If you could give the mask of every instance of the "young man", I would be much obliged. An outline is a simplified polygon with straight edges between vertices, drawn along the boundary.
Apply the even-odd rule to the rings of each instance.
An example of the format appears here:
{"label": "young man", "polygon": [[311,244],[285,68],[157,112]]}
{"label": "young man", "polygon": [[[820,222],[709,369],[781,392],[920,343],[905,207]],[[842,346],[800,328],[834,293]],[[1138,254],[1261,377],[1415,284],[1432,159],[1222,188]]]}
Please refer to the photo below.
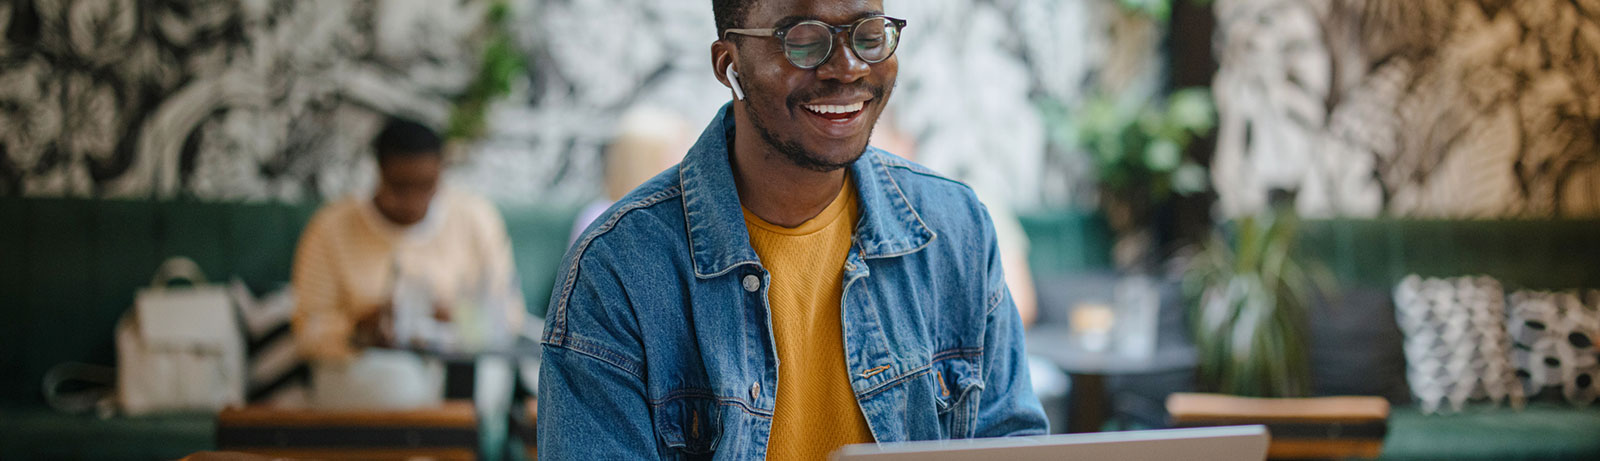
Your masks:
{"label": "young man", "polygon": [[1005,284],[991,219],[969,188],[885,152],[867,147],[868,137],[894,86],[897,69],[894,53],[904,22],[884,15],[881,0],[713,0],[721,40],[711,45],[713,72],[736,98],[718,114],[683,161],[629,194],[593,224],[571,249],[558,276],[546,323],[540,393],[539,452],[554,459],[658,459],[707,456],[718,459],[820,459],[843,444],[931,439],[1044,434],[1047,422],[1029,383],[1023,353],[1022,326]]}
{"label": "young man", "polygon": [[302,235],[293,266],[292,285],[297,302],[293,325],[297,348],[312,366],[312,405],[320,407],[347,408],[402,408],[437,404],[443,396],[443,365],[403,350],[412,344],[396,344],[395,315],[397,289],[426,299],[420,300],[439,321],[449,322],[460,299],[482,301],[493,295],[504,302],[499,312],[475,314],[502,315],[506,318],[481,322],[515,331],[523,313],[521,291],[512,281],[513,266],[509,242],[501,216],[491,204],[480,198],[439,186],[442,169],[441,140],[431,129],[412,121],[391,120],[373,142],[380,178],[374,194],[333,202],[317,212]]}

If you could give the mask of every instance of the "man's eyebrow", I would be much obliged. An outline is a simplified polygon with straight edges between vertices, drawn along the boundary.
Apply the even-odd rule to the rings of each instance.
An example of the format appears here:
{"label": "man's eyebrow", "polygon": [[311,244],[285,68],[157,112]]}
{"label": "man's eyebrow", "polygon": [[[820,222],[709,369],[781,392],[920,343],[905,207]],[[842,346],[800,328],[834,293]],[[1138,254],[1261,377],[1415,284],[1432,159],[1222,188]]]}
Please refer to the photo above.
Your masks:
{"label": "man's eyebrow", "polygon": [[[778,29],[782,29],[804,21],[813,20],[822,20],[819,18],[807,16],[791,15],[782,18],[775,22],[773,28]],[[886,15],[881,11],[873,10],[863,12],[858,14],[849,21],[845,26],[869,17],[882,16]]]}
{"label": "man's eyebrow", "polygon": [[792,16],[787,16],[780,19],[772,26],[776,29],[782,29],[804,21],[816,19],[815,18],[803,16],[791,15]]}
{"label": "man's eyebrow", "polygon": [[853,23],[869,17],[882,16],[886,16],[884,12],[875,10],[860,13],[850,21]]}

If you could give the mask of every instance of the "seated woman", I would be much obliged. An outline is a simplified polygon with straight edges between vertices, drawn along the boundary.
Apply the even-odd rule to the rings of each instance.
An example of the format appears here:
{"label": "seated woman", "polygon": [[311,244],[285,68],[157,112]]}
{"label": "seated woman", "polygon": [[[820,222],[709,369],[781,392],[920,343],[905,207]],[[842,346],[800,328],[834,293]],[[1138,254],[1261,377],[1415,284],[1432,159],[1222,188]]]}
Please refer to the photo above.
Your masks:
{"label": "seated woman", "polygon": [[312,364],[311,405],[323,408],[406,408],[438,404],[443,396],[444,366],[412,351],[419,349],[448,349],[482,342],[484,336],[518,331],[524,309],[502,217],[489,202],[466,193],[440,187],[443,142],[431,129],[412,121],[391,120],[373,141],[379,181],[373,194],[333,202],[317,212],[302,235],[293,267],[292,286],[297,302],[293,326],[298,351]]}

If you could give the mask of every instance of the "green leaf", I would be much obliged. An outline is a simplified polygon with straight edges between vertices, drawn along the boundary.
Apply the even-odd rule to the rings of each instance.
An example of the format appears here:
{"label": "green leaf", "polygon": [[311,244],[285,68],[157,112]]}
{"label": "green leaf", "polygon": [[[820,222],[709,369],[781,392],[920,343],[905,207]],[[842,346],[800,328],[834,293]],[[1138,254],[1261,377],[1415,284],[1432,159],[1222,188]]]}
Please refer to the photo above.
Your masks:
{"label": "green leaf", "polygon": [[1172,186],[1174,191],[1181,195],[1188,195],[1205,192],[1209,187],[1209,177],[1205,168],[1193,162],[1185,162],[1172,174]]}
{"label": "green leaf", "polygon": [[1172,94],[1168,101],[1167,117],[1174,125],[1197,135],[1207,133],[1214,128],[1216,121],[1215,110],[1209,90],[1202,88],[1191,88],[1178,91]]}
{"label": "green leaf", "polygon": [[1120,0],[1124,8],[1131,11],[1148,16],[1156,21],[1165,22],[1170,18],[1171,4],[1171,0]]}
{"label": "green leaf", "polygon": [[484,27],[486,28],[483,49],[477,73],[463,94],[456,97],[446,133],[447,138],[456,140],[478,138],[487,130],[487,113],[493,101],[509,94],[512,82],[526,73],[527,63],[514,45],[508,24],[511,16],[509,3],[504,0],[497,0],[486,10]]}
{"label": "green leaf", "polygon": [[1144,154],[1144,162],[1152,171],[1161,172],[1170,172],[1176,170],[1182,162],[1182,155],[1181,148],[1176,144],[1168,140],[1160,139],[1146,146]]}

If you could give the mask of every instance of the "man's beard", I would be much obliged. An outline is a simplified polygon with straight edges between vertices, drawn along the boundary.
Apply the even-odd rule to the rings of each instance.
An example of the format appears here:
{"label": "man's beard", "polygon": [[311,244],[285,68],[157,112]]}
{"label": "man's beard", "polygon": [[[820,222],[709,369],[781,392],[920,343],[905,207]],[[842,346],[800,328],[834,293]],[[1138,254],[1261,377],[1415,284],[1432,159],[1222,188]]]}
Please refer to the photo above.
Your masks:
{"label": "man's beard", "polygon": [[750,118],[757,132],[763,140],[787,160],[796,165],[806,169],[818,172],[830,172],[851,166],[865,151],[866,143],[864,143],[856,154],[844,162],[831,162],[814,153],[810,152],[796,141],[781,139],[769,129],[759,111],[751,110]]}
{"label": "man's beard", "polygon": [[[756,131],[765,142],[791,163],[811,171],[822,172],[830,172],[849,167],[864,154],[868,144],[865,140],[850,158],[841,162],[830,161],[806,149],[797,141],[781,138],[771,129],[764,119],[760,110],[754,106],[753,101],[747,99],[748,113]],[[789,97],[786,106],[781,109],[787,111],[796,106],[802,101],[818,98],[840,91],[836,88],[820,88],[804,94],[794,94]],[[887,92],[881,87],[862,84],[873,96],[873,101],[885,100]],[[872,133],[878,120],[875,118],[869,122],[867,133]]]}

